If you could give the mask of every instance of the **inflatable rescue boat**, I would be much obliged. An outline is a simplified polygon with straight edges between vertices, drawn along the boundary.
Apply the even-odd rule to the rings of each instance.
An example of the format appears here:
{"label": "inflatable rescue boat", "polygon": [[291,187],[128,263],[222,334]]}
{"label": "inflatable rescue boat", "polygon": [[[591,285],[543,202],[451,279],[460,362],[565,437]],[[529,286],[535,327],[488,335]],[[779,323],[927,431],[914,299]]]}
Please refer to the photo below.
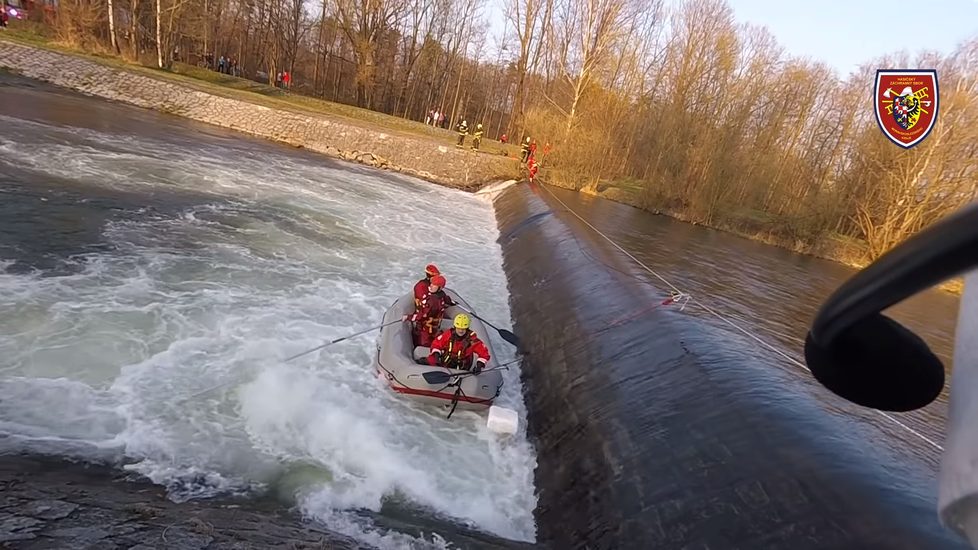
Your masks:
{"label": "inflatable rescue boat", "polygon": [[[415,361],[429,356],[429,348],[413,346],[411,322],[397,322],[404,316],[414,313],[414,295],[412,291],[395,301],[385,314],[383,320],[384,325],[377,342],[376,368],[378,375],[384,378],[393,390],[415,401],[466,410],[481,411],[490,408],[502,388],[503,380],[496,353],[493,349],[486,326],[475,315],[470,315],[470,327],[488,348],[491,357],[482,373],[475,375],[468,371],[419,364]],[[445,292],[459,305],[448,307],[440,329],[445,330],[452,328],[455,314],[474,312],[455,292],[446,288]]]}

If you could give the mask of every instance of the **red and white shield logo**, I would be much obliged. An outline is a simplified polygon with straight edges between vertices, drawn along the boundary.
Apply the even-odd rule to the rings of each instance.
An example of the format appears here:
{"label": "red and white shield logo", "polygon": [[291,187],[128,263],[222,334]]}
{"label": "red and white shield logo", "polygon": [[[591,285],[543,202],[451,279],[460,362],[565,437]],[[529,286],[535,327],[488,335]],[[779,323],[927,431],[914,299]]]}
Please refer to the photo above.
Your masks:
{"label": "red and white shield logo", "polygon": [[878,123],[885,136],[904,149],[909,149],[924,140],[932,130],[937,119],[939,98],[938,83],[936,70],[881,70],[877,71],[875,90],[875,110]]}

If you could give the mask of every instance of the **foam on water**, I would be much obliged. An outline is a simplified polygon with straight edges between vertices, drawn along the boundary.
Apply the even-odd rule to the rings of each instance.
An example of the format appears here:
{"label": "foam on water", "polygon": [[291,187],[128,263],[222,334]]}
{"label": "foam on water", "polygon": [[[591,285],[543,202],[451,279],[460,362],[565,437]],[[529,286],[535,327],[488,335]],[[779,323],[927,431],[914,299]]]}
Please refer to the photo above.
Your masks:
{"label": "foam on water", "polygon": [[[283,365],[282,358],[380,323],[385,308],[414,285],[425,263],[436,262],[453,288],[496,326],[510,327],[507,290],[492,207],[483,199],[394,175],[387,182],[365,168],[333,169],[316,158],[241,141],[178,143],[41,125],[4,117],[3,158],[19,168],[80,183],[123,190],[184,189],[214,197],[175,216],[148,211],[106,224],[103,237],[115,250],[76,257],[78,268],[63,276],[5,274],[0,268],[0,415],[0,446],[65,454],[126,456],[131,468],[171,487],[178,499],[267,484],[294,487],[303,512],[375,545],[395,547],[422,543],[398,533],[379,531],[355,512],[360,509],[379,511],[386,499],[395,499],[500,536],[527,541],[535,540],[533,471],[536,457],[523,432],[506,442],[487,431],[484,416],[460,411],[447,421],[444,411],[418,406],[393,394],[373,373],[374,333],[346,341]],[[517,410],[525,418],[518,368],[507,371],[499,404]],[[489,335],[495,353],[505,362],[516,352],[495,334]],[[223,383],[228,385],[187,401],[184,397]]]}

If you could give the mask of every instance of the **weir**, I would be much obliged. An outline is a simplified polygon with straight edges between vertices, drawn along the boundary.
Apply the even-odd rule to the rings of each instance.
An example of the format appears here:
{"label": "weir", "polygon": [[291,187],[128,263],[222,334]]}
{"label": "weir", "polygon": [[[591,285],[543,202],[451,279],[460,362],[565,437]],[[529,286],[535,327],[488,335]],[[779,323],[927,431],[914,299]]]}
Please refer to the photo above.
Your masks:
{"label": "weir", "polygon": [[495,201],[515,328],[528,353],[522,364],[528,412],[528,431],[538,453],[538,543],[554,548],[759,549],[789,548],[793,550],[837,548],[920,549],[968,548],[964,541],[940,527],[934,512],[934,474],[906,464],[879,442],[857,425],[827,413],[825,407],[845,408],[829,396],[820,404],[798,375],[773,372],[757,360],[758,351],[722,345],[731,338],[692,313],[665,306],[641,313],[670,296],[661,283],[658,290],[630,277],[626,258],[560,208],[547,192],[522,184],[506,190]]}

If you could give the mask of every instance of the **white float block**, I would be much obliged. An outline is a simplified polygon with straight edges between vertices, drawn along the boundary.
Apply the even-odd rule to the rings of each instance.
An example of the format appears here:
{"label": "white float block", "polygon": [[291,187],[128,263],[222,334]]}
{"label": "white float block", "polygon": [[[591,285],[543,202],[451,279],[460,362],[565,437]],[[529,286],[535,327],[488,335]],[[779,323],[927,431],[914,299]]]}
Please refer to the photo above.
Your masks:
{"label": "white float block", "polygon": [[495,433],[512,435],[517,432],[519,425],[519,417],[517,411],[493,405],[489,409],[487,424],[487,428]]}

